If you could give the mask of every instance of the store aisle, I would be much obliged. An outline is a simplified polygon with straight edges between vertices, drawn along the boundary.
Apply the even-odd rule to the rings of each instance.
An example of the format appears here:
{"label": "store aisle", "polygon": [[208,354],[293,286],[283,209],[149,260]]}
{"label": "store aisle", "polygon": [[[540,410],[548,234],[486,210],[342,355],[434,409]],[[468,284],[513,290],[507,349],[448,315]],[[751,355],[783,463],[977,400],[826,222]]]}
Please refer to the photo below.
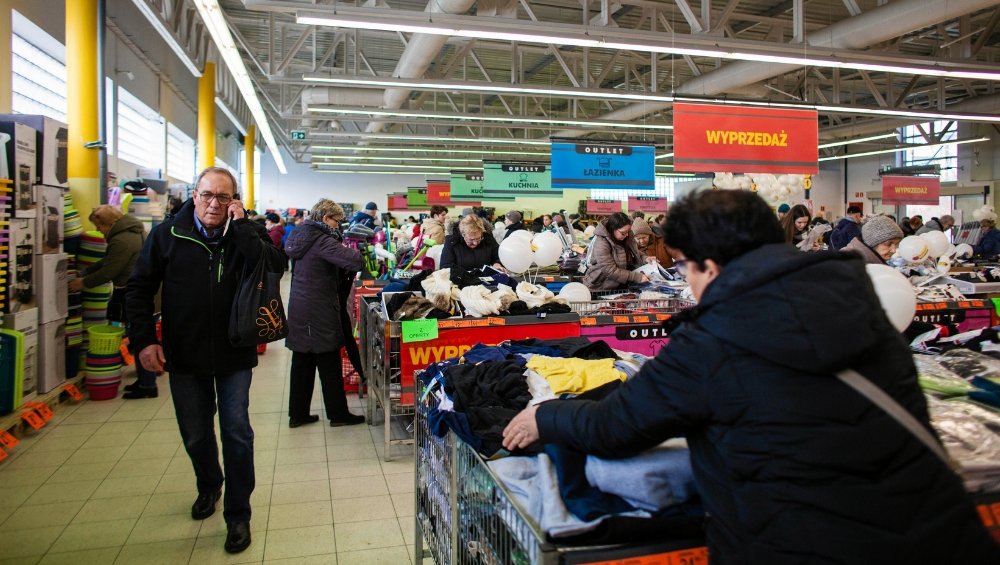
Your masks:
{"label": "store aisle", "polygon": [[[161,377],[158,399],[93,401],[61,406],[52,422],[12,451],[12,457],[0,465],[0,564],[70,563],[81,564],[231,563],[408,564],[412,561],[414,473],[410,447],[394,447],[395,461],[382,462],[382,426],[328,427],[317,382],[312,413],[321,415],[322,422],[294,429],[287,428],[286,405],[290,352],[276,342],[261,356],[251,390],[251,419],[255,432],[257,486],[253,495],[252,544],[244,553],[230,556],[223,549],[225,531],[221,501],[217,513],[205,521],[192,521],[189,510],[196,494],[191,464],[181,444],[166,377]],[[348,395],[353,413],[363,413],[357,395]]]}

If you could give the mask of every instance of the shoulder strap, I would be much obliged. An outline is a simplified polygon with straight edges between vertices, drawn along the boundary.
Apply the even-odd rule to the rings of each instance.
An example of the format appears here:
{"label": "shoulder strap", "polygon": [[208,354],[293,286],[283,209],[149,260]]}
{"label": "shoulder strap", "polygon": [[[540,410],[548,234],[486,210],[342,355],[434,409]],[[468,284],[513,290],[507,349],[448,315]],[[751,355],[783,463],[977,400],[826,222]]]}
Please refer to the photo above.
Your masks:
{"label": "shoulder strap", "polygon": [[952,460],[938,440],[904,408],[896,401],[875,384],[856,371],[849,369],[837,373],[837,378],[867,398],[909,431],[950,468],[958,473],[961,469],[956,462]]}

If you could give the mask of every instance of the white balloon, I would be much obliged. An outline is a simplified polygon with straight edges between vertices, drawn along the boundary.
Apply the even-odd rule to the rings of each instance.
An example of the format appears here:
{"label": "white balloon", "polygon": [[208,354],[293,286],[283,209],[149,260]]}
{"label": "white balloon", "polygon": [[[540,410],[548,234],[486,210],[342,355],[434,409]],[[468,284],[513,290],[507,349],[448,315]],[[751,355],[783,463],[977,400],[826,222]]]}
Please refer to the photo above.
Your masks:
{"label": "white balloon", "polygon": [[942,274],[946,274],[949,272],[952,265],[952,259],[948,257],[944,256],[939,258],[937,264],[937,269],[938,273]]}
{"label": "white balloon", "polygon": [[943,256],[946,252],[950,243],[948,240],[946,235],[942,232],[934,230],[921,234],[920,237],[924,238],[927,242],[930,256],[935,258]]}
{"label": "white balloon", "polygon": [[916,309],[916,295],[914,289],[905,276],[886,265],[871,265],[866,265],[866,269],[882,306],[889,320],[896,329],[901,332],[909,326],[913,319]]}
{"label": "white balloon", "polygon": [[561,241],[558,235],[552,232],[544,232],[535,235],[532,241],[532,245],[534,248],[534,261],[537,266],[544,267],[555,264],[563,250]]}
{"label": "white balloon", "polygon": [[500,245],[499,250],[499,257],[502,264],[505,268],[514,273],[523,273],[529,268],[534,260],[534,253],[531,248],[530,241],[522,238],[507,237]]}
{"label": "white balloon", "polygon": [[509,239],[516,240],[522,240],[526,242],[530,242],[534,236],[534,233],[528,230],[522,229],[511,233],[505,240],[505,241]]}
{"label": "white balloon", "polygon": [[903,238],[898,246],[898,252],[901,257],[908,262],[917,263],[926,259],[929,255],[928,241],[922,237],[914,236],[908,236]]}
{"label": "white balloon", "polygon": [[591,292],[584,284],[577,282],[573,282],[565,284],[560,291],[558,296],[565,299],[570,302],[586,302],[591,300]]}
{"label": "white balloon", "polygon": [[443,245],[436,245],[426,250],[425,256],[431,258],[434,262],[435,269],[440,269],[442,250],[443,252]]}
{"label": "white balloon", "polygon": [[974,252],[972,246],[966,243],[962,243],[957,245],[955,251],[955,258],[968,258],[972,256]]}

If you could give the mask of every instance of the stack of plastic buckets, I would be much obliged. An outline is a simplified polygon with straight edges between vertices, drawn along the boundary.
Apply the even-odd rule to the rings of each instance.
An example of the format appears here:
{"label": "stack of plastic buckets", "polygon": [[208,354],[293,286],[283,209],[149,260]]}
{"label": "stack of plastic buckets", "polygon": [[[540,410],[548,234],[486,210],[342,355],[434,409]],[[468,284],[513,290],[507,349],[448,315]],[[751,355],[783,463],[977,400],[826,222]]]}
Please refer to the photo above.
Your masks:
{"label": "stack of plastic buckets", "polygon": [[[88,348],[86,341],[89,337],[88,329],[93,326],[105,324],[107,305],[113,289],[113,284],[109,282],[92,288],[85,288],[82,293],[82,313],[84,348]],[[88,231],[82,235],[79,250],[77,257],[78,269],[82,273],[91,265],[102,259],[106,255],[107,243],[103,235],[98,231]]]}
{"label": "stack of plastic buckets", "polygon": [[89,346],[85,361],[85,378],[86,386],[92,400],[104,400],[116,398],[121,384],[122,362],[120,348],[124,331],[123,327],[104,325],[96,325],[88,328]]}

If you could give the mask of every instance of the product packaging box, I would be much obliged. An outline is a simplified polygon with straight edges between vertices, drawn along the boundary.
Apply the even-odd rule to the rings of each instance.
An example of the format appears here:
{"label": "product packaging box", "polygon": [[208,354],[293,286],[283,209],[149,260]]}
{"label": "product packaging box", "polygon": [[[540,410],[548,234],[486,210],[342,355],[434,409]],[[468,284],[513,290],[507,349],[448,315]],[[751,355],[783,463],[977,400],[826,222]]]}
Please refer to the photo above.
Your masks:
{"label": "product packaging box", "polygon": [[68,179],[67,168],[67,148],[68,128],[66,124],[46,116],[21,114],[0,114],[0,122],[14,122],[28,126],[36,130],[36,182],[47,185],[66,187]]}
{"label": "product packaging box", "polygon": [[33,188],[36,183],[37,132],[29,126],[11,121],[0,121],[0,144],[5,145],[5,163],[0,160],[0,177],[13,179],[14,193],[14,216],[18,218],[32,218],[36,216],[37,208]]}
{"label": "product packaging box", "polygon": [[39,323],[45,324],[59,320],[67,317],[68,307],[68,277],[67,272],[68,260],[66,255],[62,253],[42,254],[36,255],[35,269],[37,273],[37,299],[39,314]]}
{"label": "product packaging box", "polygon": [[63,189],[57,186],[37,185],[35,189],[38,208],[36,220],[36,233],[38,241],[36,248],[36,253],[43,254],[61,253],[62,249],[64,226],[63,204],[64,206]]}
{"label": "product packaging box", "polygon": [[66,344],[65,319],[39,325],[38,337],[39,347],[38,346],[39,364],[37,389],[39,393],[46,393],[60,386],[65,382],[66,374]]}
{"label": "product packaging box", "polygon": [[10,223],[10,243],[8,293],[8,300],[4,310],[9,313],[15,312],[33,305],[35,300],[36,288],[35,283],[34,260],[37,244],[35,219],[12,219]]}
{"label": "product packaging box", "polygon": [[35,396],[37,391],[39,331],[38,308],[28,308],[12,314],[3,315],[4,328],[21,332],[24,336],[24,360],[23,401],[29,400]]}

